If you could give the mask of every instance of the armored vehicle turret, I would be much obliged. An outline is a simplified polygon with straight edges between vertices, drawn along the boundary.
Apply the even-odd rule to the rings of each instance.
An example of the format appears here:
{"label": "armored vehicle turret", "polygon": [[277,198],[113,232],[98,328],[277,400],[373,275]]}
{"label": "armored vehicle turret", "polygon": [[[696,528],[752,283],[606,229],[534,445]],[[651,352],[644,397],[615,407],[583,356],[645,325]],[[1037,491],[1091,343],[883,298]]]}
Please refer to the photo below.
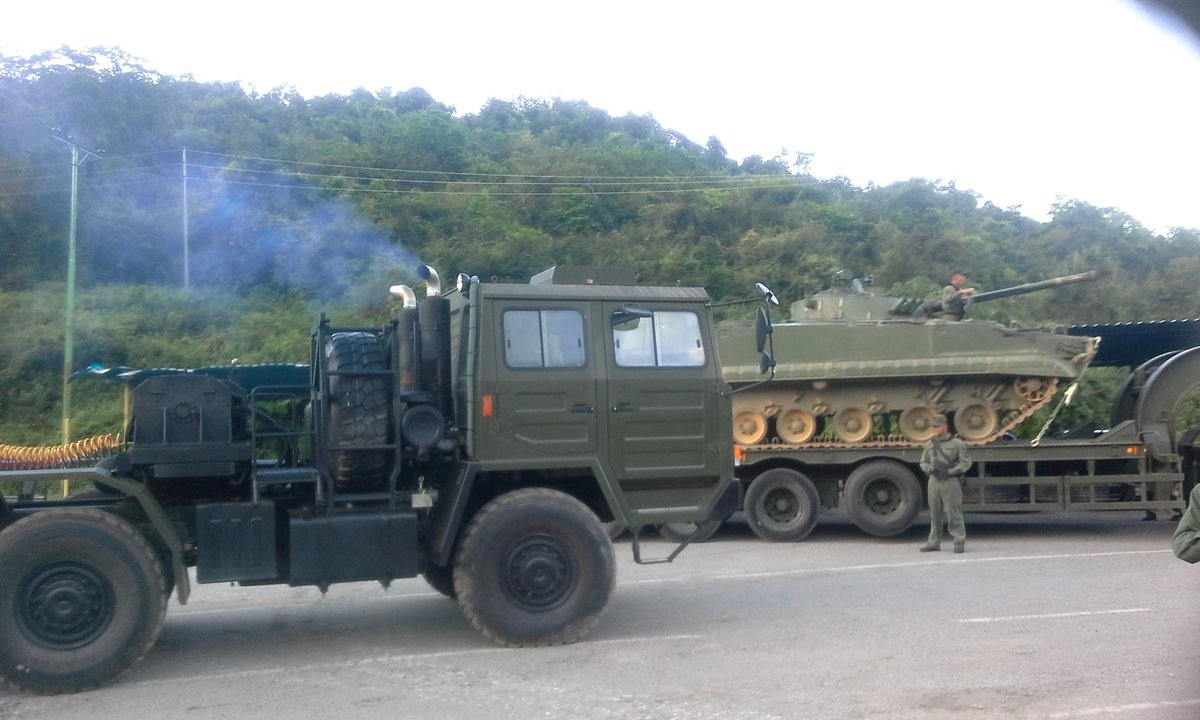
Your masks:
{"label": "armored vehicle turret", "polygon": [[[1076,380],[1091,361],[1100,339],[1072,336],[1046,329],[1016,329],[983,319],[955,321],[939,318],[940,303],[888,296],[874,291],[869,278],[850,279],[841,271],[832,288],[792,304],[790,321],[772,326],[774,381],[760,385],[759,356],[749,353],[754,324],[735,321],[720,323],[718,337],[725,380],[741,391],[734,395],[734,440],[742,445],[861,444],[914,445],[932,437],[929,421],[935,413],[949,416],[955,432],[967,442],[982,443],[999,437],[1051,400],[1061,384]],[[978,294],[971,299],[975,303],[1095,279],[1094,271]]]}

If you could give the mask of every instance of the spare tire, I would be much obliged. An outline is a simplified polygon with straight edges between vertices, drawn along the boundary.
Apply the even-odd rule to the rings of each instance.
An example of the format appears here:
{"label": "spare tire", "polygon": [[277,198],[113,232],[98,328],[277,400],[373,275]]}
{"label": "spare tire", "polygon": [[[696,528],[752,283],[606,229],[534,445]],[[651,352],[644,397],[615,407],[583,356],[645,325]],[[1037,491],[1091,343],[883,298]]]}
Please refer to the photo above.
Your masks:
{"label": "spare tire", "polygon": [[[382,347],[375,335],[365,332],[334,333],[325,346],[326,364],[329,371],[330,415],[329,439],[333,445],[383,445],[389,443],[390,422],[388,380],[385,375],[359,375],[354,373],[387,369]],[[330,467],[337,492],[368,492],[381,490],[386,486],[389,467],[389,451],[381,449],[330,451]]]}

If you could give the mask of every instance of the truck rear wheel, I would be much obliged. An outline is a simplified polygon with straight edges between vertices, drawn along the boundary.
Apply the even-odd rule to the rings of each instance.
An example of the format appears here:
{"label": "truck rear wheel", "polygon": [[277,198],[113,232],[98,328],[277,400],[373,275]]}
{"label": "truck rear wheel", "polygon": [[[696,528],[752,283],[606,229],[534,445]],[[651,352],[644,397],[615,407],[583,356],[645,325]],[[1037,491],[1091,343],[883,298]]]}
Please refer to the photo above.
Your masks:
{"label": "truck rear wheel", "polygon": [[800,472],[787,468],[777,468],[765,471],[752,481],[744,499],[744,514],[753,532],[764,540],[775,542],[789,542],[801,540],[809,535],[816,525],[820,511],[819,493],[811,480]]}
{"label": "truck rear wheel", "polygon": [[167,603],[166,583],[161,562],[148,542],[131,524],[113,514],[93,509],[48,509],[18,521],[0,533],[0,622],[0,677],[14,686],[41,693],[77,692],[107,684],[135,665],[151,650],[161,632]]}
{"label": "truck rear wheel", "polygon": [[923,504],[923,494],[917,478],[907,467],[889,460],[875,460],[864,464],[852,471],[846,481],[843,492],[846,513],[861,530],[878,537],[890,537],[903,532],[911,526]]}
{"label": "truck rear wheel", "polygon": [[513,491],[491,501],[471,520],[460,544],[454,569],[454,583],[462,610],[474,627],[498,644],[513,647],[565,644],[581,639],[598,622],[615,585],[615,564],[612,545],[600,520],[581,502],[559,491],[541,488],[530,488]]}
{"label": "truck rear wheel", "polygon": [[[374,334],[363,332],[333,333],[325,348],[330,376],[330,439],[337,444],[362,445],[383,445],[389,441],[389,398],[387,378],[377,375],[354,375],[355,372],[387,369],[382,347]],[[385,451],[366,450],[332,452],[331,467],[336,489],[342,492],[363,492],[381,489],[387,482],[387,455]]]}

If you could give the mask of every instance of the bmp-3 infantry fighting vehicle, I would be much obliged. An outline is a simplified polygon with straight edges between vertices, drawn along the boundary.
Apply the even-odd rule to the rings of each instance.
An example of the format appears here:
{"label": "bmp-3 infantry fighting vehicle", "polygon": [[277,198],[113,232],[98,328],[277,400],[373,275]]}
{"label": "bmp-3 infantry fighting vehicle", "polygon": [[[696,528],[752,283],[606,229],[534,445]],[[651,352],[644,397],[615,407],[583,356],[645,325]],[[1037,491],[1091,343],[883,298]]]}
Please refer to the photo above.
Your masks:
{"label": "bmp-3 infantry fighting vehicle", "polygon": [[[742,445],[909,445],[926,442],[933,434],[928,422],[936,413],[949,416],[955,432],[967,442],[982,443],[999,437],[1052,399],[1061,383],[1076,380],[1097,352],[1098,338],[1070,336],[1043,329],[1015,329],[985,320],[952,321],[936,317],[941,303],[893,297],[874,292],[866,281],[835,276],[835,287],[791,305],[790,321],[770,327],[775,365],[773,383],[752,386],[760,381],[759,355],[751,355],[753,323],[721,322],[718,335],[725,380],[741,392],[734,394],[734,441]],[[970,301],[976,303],[1094,279],[1097,274],[1088,272],[977,294]]]}

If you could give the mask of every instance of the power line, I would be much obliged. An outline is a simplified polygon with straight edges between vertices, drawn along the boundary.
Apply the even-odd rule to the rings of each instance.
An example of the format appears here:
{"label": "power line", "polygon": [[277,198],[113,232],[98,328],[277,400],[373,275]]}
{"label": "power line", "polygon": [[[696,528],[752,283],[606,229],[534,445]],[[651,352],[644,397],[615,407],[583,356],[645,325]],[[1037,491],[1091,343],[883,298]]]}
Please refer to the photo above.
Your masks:
{"label": "power line", "polygon": [[[193,169],[201,172],[188,179],[211,184],[227,184],[236,186],[364,194],[442,194],[505,196],[618,195],[675,194],[713,190],[749,190],[793,187],[804,178],[796,176],[715,174],[693,176],[575,175],[479,173],[392,168],[286,160],[189,150],[184,172]],[[181,163],[158,163],[112,168],[92,172],[84,185],[91,187],[117,188],[166,181],[173,184],[177,178],[163,175],[144,179],[118,179],[132,174],[173,169]],[[263,163],[275,167],[255,168],[191,162],[197,155],[243,162]],[[268,178],[282,178],[369,184],[375,187],[333,187],[328,184],[315,185],[298,182],[269,182]],[[60,175],[42,175],[29,178],[10,177],[2,179],[0,183],[30,183],[65,179]],[[57,187],[39,190],[0,191],[0,198],[60,192],[64,189]],[[335,170],[339,173],[304,172],[290,171],[288,167]],[[551,190],[513,190],[514,187],[547,187]],[[123,158],[146,158],[162,153],[143,153]],[[344,171],[379,174],[346,175]],[[205,177],[205,173],[218,173],[219,177]],[[410,185],[414,187],[396,189],[394,185]],[[417,179],[394,175],[416,175]],[[106,155],[106,161],[118,158]],[[252,179],[262,176],[263,182]]]}

